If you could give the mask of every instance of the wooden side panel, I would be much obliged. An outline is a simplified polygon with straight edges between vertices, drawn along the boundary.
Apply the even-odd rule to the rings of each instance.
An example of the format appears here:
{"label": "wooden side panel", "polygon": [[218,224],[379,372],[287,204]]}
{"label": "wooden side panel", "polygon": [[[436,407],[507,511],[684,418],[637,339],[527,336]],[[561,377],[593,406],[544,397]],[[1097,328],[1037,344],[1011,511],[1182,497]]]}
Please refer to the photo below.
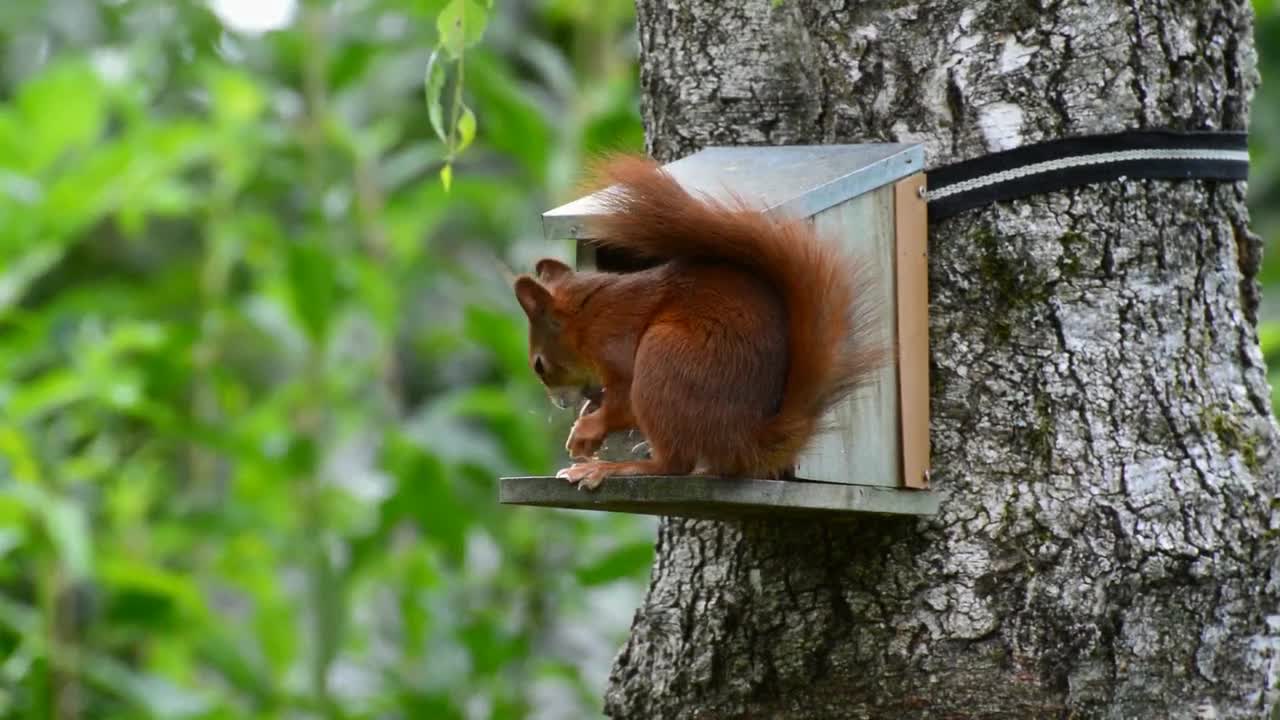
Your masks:
{"label": "wooden side panel", "polygon": [[575,268],[578,270],[596,270],[595,246],[583,240],[580,239],[575,241]]}
{"label": "wooden side panel", "polygon": [[[797,477],[828,482],[901,487],[899,396],[897,367],[891,363],[881,371],[876,381],[861,389],[832,412],[835,430],[820,436],[800,459],[796,469]],[[894,187],[886,186],[815,215],[812,221],[823,236],[842,245],[847,251],[874,264],[875,276],[881,280],[873,290],[878,295],[874,300],[881,309],[880,340],[891,343],[897,331],[896,306]]]}
{"label": "wooden side panel", "polygon": [[897,182],[894,187],[897,247],[897,319],[899,386],[900,393],[903,485],[914,488],[927,488],[930,462],[930,407],[927,238],[927,204],[919,193],[925,182],[924,174],[917,174]]}

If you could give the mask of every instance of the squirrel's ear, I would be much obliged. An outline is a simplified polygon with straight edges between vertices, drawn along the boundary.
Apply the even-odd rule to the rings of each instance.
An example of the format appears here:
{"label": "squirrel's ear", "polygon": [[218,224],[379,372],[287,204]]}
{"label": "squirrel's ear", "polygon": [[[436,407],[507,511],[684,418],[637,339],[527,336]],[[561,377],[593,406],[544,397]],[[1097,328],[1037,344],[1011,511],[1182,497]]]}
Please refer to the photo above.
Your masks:
{"label": "squirrel's ear", "polygon": [[572,268],[560,261],[552,258],[545,258],[538,261],[535,266],[535,272],[541,282],[555,282],[565,275],[571,275],[573,272]]}
{"label": "squirrel's ear", "polygon": [[551,298],[549,291],[537,281],[525,274],[516,279],[514,286],[514,291],[518,301],[531,321],[542,317],[550,306]]}

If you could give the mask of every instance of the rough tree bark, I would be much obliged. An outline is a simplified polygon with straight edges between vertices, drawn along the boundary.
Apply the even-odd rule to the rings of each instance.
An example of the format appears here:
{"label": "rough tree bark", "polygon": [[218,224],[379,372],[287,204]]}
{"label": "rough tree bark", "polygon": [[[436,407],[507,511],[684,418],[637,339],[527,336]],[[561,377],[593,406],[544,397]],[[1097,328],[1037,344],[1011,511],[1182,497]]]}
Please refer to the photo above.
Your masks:
{"label": "rough tree bark", "polygon": [[[1008,203],[959,216],[932,229],[930,244],[934,486],[945,495],[941,516],[927,521],[862,520],[850,526],[663,520],[648,594],[613,670],[605,711],[614,718],[1276,718],[1280,587],[1273,536],[1280,456],[1255,325],[1260,242],[1248,229],[1243,183],[1124,181]],[[925,142],[930,166],[1045,139],[1135,127],[1244,129],[1256,77],[1249,0],[946,0],[924,3],[823,0],[746,1],[638,0],[645,120],[652,154],[669,161],[709,144],[778,144],[908,140]]]}

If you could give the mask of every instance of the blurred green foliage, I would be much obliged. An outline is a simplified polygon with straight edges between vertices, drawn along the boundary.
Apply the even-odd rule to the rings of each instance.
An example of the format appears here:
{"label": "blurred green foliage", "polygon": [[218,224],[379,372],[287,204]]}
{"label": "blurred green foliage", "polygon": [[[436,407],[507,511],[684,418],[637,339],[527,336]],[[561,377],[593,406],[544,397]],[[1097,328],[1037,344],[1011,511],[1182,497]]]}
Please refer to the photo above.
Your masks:
{"label": "blurred green foliage", "polygon": [[1263,239],[1265,247],[1260,282],[1262,286],[1262,306],[1260,314],[1260,339],[1269,370],[1273,407],[1280,411],[1280,5],[1273,0],[1254,0],[1256,45],[1258,52],[1262,85],[1254,100],[1250,131],[1251,161],[1249,190],[1252,227]]}
{"label": "blurred green foliage", "polygon": [[[652,522],[640,518],[502,508],[494,501],[497,475],[549,473],[562,459],[567,418],[554,413],[525,365],[525,327],[497,260],[521,267],[543,252],[538,213],[564,199],[587,152],[641,148],[630,0],[503,1],[491,11],[483,0],[346,0],[342,2],[113,0],[26,0],[0,3],[0,577],[0,718],[254,717],[571,718],[597,716],[603,683],[652,557]],[[453,65],[442,88],[474,109],[475,142],[458,156],[448,193],[437,177],[452,149],[434,131],[423,81],[429,58],[452,26],[440,19],[461,8],[471,17],[461,94]],[[243,27],[275,9],[277,30]]]}
{"label": "blurred green foliage", "polygon": [[[652,558],[652,522],[643,518],[498,508],[493,481],[501,474],[546,473],[560,462],[568,417],[553,412],[526,367],[524,327],[499,266],[525,267],[546,252],[537,213],[567,198],[585,156],[604,149],[641,149],[631,0],[357,0],[293,4],[287,0],[13,0],[0,10],[0,717],[56,718],[231,717],[581,718],[598,715],[600,692]],[[1255,103],[1252,199],[1256,229],[1268,240],[1263,337],[1270,363],[1280,367],[1280,90],[1267,84]],[[1269,0],[1256,0],[1263,77],[1280,79],[1280,18]],[[276,28],[248,28],[246,18],[274,10]],[[440,172],[453,163],[447,191]]]}

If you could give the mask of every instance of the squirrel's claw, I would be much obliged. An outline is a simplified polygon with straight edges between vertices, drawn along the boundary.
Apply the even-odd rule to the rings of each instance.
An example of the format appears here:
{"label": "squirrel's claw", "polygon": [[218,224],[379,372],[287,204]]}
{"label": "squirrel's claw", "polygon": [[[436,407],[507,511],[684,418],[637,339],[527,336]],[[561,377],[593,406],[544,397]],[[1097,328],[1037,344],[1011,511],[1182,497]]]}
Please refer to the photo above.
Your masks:
{"label": "squirrel's claw", "polygon": [[571,485],[576,485],[579,490],[594,490],[599,487],[607,475],[606,464],[599,462],[583,462],[572,465],[558,471],[556,477],[567,480]]}

